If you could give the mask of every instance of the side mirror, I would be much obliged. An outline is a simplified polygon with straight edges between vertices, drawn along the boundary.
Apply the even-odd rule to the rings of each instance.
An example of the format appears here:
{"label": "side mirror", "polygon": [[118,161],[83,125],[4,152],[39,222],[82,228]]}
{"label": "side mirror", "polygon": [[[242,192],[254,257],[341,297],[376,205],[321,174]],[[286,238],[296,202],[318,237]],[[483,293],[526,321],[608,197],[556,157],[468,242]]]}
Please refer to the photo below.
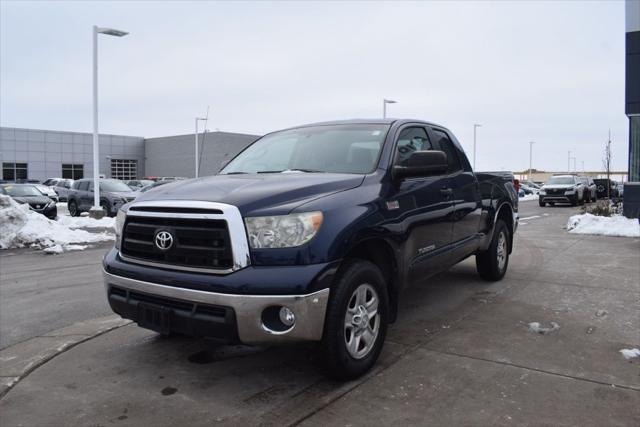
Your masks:
{"label": "side mirror", "polygon": [[417,151],[412,153],[407,162],[407,165],[396,165],[393,169],[393,173],[396,178],[416,177],[437,175],[446,173],[448,169],[447,155],[441,151],[431,151]]}

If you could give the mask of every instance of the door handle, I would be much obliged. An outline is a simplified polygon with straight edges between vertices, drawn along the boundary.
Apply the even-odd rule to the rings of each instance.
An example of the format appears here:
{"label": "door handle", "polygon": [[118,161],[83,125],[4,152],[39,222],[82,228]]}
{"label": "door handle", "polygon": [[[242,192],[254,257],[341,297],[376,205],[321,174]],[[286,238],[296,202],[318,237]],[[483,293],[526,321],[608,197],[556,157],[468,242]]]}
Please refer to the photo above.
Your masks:
{"label": "door handle", "polygon": [[443,197],[448,198],[452,196],[453,192],[454,191],[450,188],[444,188],[440,190],[440,191]]}

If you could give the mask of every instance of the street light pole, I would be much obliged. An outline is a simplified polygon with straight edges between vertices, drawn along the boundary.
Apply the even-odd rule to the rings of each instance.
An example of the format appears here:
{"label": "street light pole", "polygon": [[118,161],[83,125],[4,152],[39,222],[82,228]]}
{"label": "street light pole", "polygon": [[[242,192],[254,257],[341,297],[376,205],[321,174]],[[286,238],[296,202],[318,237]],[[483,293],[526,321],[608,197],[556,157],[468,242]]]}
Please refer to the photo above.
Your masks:
{"label": "street light pole", "polygon": [[570,166],[571,160],[571,151],[568,151],[568,164],[567,173],[570,174],[571,170]]}
{"label": "street light pole", "polygon": [[195,178],[198,178],[199,174],[199,158],[198,139],[198,122],[201,121],[206,121],[206,119],[204,118],[200,118],[196,117],[195,120]]}
{"label": "street light pole", "polygon": [[473,147],[473,168],[475,172],[476,166],[476,133],[477,128],[483,126],[480,124],[473,124],[474,128]]}
{"label": "street light pole", "polygon": [[93,36],[93,120],[93,173],[94,201],[93,206],[90,210],[90,216],[93,212],[94,217],[103,215],[95,212],[102,212],[102,208],[100,207],[99,196],[99,145],[98,122],[98,34],[104,34],[118,37],[122,37],[128,34],[127,32],[109,28],[102,28],[94,25],[92,34]]}
{"label": "street light pole", "polygon": [[530,160],[529,171],[529,175],[528,177],[529,181],[532,181],[532,176],[531,178],[532,172],[532,148],[535,143],[534,141],[530,141],[529,143],[530,147]]}
{"label": "street light pole", "polygon": [[387,104],[393,104],[397,103],[397,101],[385,99],[383,99],[383,118],[386,118],[386,108]]}

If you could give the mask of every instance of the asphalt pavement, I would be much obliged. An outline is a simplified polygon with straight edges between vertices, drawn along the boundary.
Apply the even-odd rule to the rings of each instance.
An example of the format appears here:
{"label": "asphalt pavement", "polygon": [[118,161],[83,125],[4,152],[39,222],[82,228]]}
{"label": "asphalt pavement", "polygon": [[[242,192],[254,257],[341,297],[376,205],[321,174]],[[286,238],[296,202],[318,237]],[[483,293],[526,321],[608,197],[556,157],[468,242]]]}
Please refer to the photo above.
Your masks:
{"label": "asphalt pavement", "polygon": [[[391,326],[380,361],[370,374],[354,382],[336,383],[323,377],[314,344],[273,347],[220,346],[207,341],[180,337],[164,338],[131,324],[123,326],[65,350],[23,378],[0,401],[0,422],[3,426],[26,425],[283,425],[531,425],[640,426],[640,359],[625,360],[618,350],[640,347],[640,239],[572,235],[563,229],[569,216],[580,209],[568,207],[538,208],[536,201],[521,204],[522,225],[518,231],[508,273],[502,282],[485,283],[476,275],[473,257],[403,294],[398,322]],[[12,305],[38,303],[26,328],[16,310],[1,318],[0,335],[15,328],[22,330],[6,342],[77,322],[78,318],[91,318],[90,310],[81,315],[73,313],[77,305],[92,306],[98,318],[105,303],[98,267],[102,249],[91,251],[53,256],[21,252],[1,256],[2,270],[11,265],[2,279],[1,312]],[[35,266],[40,263],[78,277],[67,289],[62,284],[39,295],[41,275]],[[546,335],[529,330],[531,321],[551,329]],[[64,304],[75,292],[83,292],[81,302]],[[49,324],[36,328],[39,319]],[[53,309],[61,303],[65,310]]]}

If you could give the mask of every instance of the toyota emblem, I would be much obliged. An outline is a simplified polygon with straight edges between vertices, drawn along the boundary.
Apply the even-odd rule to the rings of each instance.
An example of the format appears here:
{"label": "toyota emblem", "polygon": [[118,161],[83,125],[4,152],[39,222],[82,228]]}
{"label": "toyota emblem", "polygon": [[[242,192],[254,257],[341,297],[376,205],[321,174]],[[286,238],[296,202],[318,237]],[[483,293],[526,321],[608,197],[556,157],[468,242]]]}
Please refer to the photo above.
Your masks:
{"label": "toyota emblem", "polygon": [[171,248],[173,244],[173,238],[172,234],[167,231],[162,230],[158,232],[155,236],[155,244],[158,249],[163,250],[167,250]]}

